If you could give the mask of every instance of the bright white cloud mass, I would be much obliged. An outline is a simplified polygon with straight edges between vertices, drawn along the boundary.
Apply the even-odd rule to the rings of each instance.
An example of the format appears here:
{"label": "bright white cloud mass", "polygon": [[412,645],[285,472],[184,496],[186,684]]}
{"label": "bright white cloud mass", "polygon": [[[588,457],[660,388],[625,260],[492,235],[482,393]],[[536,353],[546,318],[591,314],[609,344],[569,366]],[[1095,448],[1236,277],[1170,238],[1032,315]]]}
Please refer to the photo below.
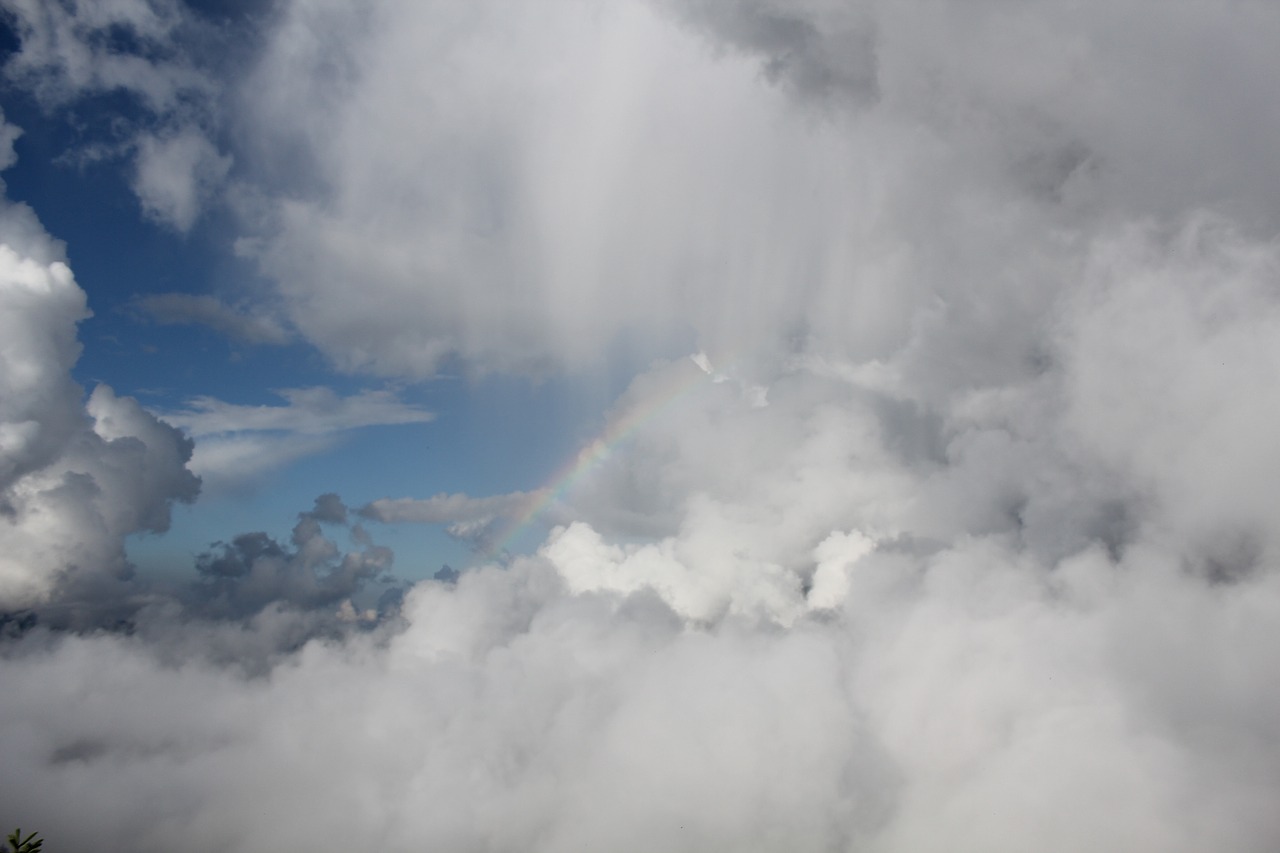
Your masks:
{"label": "bright white cloud mass", "polygon": [[[240,402],[191,378],[175,405],[143,404],[72,375],[94,291],[40,210],[6,199],[0,222],[0,820],[42,831],[50,851],[304,851],[353,844],[386,851],[1109,851],[1273,853],[1280,843],[1280,196],[1280,7],[1268,0],[1008,2],[896,0],[550,0],[541,4],[304,0],[219,5],[172,0],[0,0],[13,35],[2,96],[49,120],[103,126],[66,144],[65,163],[116,171],[140,222],[179,241],[218,227],[223,251],[257,276],[233,292],[130,295],[123,304],[161,324],[198,323],[267,355],[301,339],[332,381],[279,384],[286,405]],[[169,527],[171,508],[207,488],[337,448],[336,434],[449,419],[407,398],[408,389],[501,375],[588,383],[622,364],[629,382],[601,415],[602,429],[547,482],[465,493],[432,485],[353,502],[340,465],[285,541],[263,532],[211,532],[215,545],[165,579],[131,577],[130,536]],[[434,524],[475,547],[474,564],[411,584],[381,538],[401,524]],[[21,167],[20,129],[6,123],[4,164]],[[503,443],[523,447],[529,430],[518,420],[500,425]]]}

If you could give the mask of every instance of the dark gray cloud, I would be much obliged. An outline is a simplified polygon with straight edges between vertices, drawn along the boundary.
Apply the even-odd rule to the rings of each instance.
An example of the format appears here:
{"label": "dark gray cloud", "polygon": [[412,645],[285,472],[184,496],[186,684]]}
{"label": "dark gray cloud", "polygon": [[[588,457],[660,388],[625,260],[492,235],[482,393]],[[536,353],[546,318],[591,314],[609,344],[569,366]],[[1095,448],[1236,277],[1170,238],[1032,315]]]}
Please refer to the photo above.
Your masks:
{"label": "dark gray cloud", "polygon": [[314,513],[301,513],[287,546],[260,532],[239,534],[230,543],[218,543],[198,558],[195,568],[201,578],[191,589],[187,605],[198,614],[237,619],[258,613],[269,605],[280,604],[304,610],[328,609],[336,613],[341,603],[348,602],[370,582],[390,579],[394,555],[388,548],[372,543],[357,528],[355,538],[365,540],[358,550],[342,553],[334,541],[322,534],[321,519]]}
{"label": "dark gray cloud", "polygon": [[771,2],[764,0],[666,0],[661,4],[676,16],[707,32],[713,41],[760,57],[762,70],[770,81],[781,82],[803,96],[843,99],[855,104],[873,101],[879,96],[876,26],[873,4],[828,2]]}

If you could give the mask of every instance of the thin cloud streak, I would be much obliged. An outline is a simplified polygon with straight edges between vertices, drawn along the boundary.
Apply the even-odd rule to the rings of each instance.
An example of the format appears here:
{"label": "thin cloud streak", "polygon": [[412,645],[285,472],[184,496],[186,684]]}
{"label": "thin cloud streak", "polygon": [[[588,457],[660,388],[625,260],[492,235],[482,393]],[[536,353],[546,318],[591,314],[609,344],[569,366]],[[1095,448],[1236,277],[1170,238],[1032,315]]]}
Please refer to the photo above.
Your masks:
{"label": "thin cloud streak", "polygon": [[159,325],[204,325],[238,342],[255,345],[283,345],[292,342],[292,335],[279,320],[253,307],[232,306],[212,296],[180,293],[164,293],[139,297],[133,304],[134,310]]}
{"label": "thin cloud streak", "polygon": [[234,404],[211,397],[196,397],[189,401],[186,408],[160,413],[165,420],[197,437],[230,433],[261,431],[283,431],[309,435],[321,435],[369,426],[425,423],[435,419],[431,412],[403,403],[390,391],[368,390],[344,397],[325,387],[281,389],[275,393],[287,402],[282,406],[255,406]]}
{"label": "thin cloud streak", "polygon": [[211,397],[192,398],[184,409],[154,412],[161,420],[180,428],[197,440],[190,469],[205,479],[210,493],[235,492],[249,487],[299,459],[323,453],[336,447],[345,433],[370,427],[429,423],[436,415],[416,406],[403,403],[390,391],[368,390],[344,397],[325,387],[277,390],[287,404],[278,406],[253,406],[234,404]]}

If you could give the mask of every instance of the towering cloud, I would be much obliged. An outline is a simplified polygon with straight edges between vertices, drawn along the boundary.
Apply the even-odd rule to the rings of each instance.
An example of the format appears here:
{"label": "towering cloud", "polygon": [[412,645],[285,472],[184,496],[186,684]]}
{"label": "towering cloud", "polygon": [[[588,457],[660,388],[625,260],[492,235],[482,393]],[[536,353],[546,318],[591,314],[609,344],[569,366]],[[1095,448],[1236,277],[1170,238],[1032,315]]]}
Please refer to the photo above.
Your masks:
{"label": "towering cloud", "polygon": [[59,245],[45,234],[28,207],[0,200],[0,603],[5,610],[42,601],[59,587],[92,589],[104,577],[126,577],[131,571],[124,549],[124,536],[141,531],[163,532],[168,528],[171,503],[192,500],[199,489],[199,480],[184,467],[192,452],[191,441],[142,410],[133,399],[117,397],[107,385],[97,386],[85,403],[82,389],[68,374],[79,354],[75,323],[88,316],[84,292],[77,286]]}

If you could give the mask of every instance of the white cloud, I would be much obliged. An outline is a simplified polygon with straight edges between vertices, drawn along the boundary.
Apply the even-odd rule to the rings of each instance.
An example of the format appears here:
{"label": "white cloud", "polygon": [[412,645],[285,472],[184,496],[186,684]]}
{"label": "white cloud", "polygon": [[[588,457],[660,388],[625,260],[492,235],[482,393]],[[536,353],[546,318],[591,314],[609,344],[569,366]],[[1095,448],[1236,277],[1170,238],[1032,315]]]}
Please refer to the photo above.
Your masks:
{"label": "white cloud", "polygon": [[[544,4],[535,12],[495,5],[286,3],[245,88],[244,142],[264,218],[245,225],[298,330],[349,369],[423,377],[453,354],[480,370],[591,366],[614,348],[700,347],[697,359],[653,363],[634,379],[557,493],[565,519],[534,556],[464,572],[455,584],[421,583],[406,596],[399,629],[300,646],[266,677],[247,678],[169,638],[223,634],[147,614],[135,636],[27,637],[0,659],[0,791],[7,806],[77,846],[148,850],[307,849],[352,836],[380,849],[1024,851],[1270,852],[1280,846],[1280,685],[1280,540],[1275,527],[1280,319],[1275,90],[1280,13],[1269,3],[1000,3],[788,4],[663,3],[673,19],[639,5]],[[9,259],[15,295],[45,287],[50,323],[19,339],[9,422],[17,478],[48,431],[23,431],[24,422],[63,423],[58,381],[74,356],[73,324],[84,304],[48,242]],[[201,399],[172,418],[200,436],[329,438],[344,428],[427,417],[388,394],[305,390],[265,408]],[[298,565],[344,565],[316,524],[345,515],[331,500],[304,521],[292,550],[251,537],[220,552],[253,609],[282,596],[333,604],[384,564],[376,551],[329,587]],[[487,526],[531,497],[443,495],[370,504],[375,519]],[[175,436],[106,392],[91,405],[102,468],[144,428]],[[79,540],[91,526],[62,509],[23,522],[42,548]],[[299,645],[266,608],[235,634],[244,647]],[[39,506],[107,508],[79,477],[62,477]],[[124,478],[112,487],[136,527],[161,486]],[[0,233],[24,234],[31,222],[14,213]]]}
{"label": "white cloud", "polygon": [[304,458],[321,454],[334,449],[340,440],[336,435],[306,435],[250,432],[211,435],[199,438],[188,467],[202,478],[205,493],[210,495],[232,493],[250,488]]}
{"label": "white cloud", "polygon": [[234,404],[210,397],[196,397],[189,401],[187,408],[163,413],[164,419],[197,437],[248,431],[285,431],[309,435],[321,435],[368,426],[429,422],[435,417],[431,412],[401,402],[391,391],[368,390],[344,397],[325,386],[279,390],[277,394],[287,402],[281,406],[254,406]]}
{"label": "white cloud", "polygon": [[361,515],[385,523],[409,523],[438,524],[459,521],[468,521],[515,515],[527,509],[530,504],[541,497],[541,493],[512,492],[508,494],[476,498],[461,494],[441,494],[425,499],[413,499],[409,498],[393,499],[386,498],[375,500],[360,510]]}
{"label": "white cloud", "polygon": [[94,128],[98,139],[60,153],[69,161],[91,162],[129,157],[132,162],[131,185],[146,216],[184,233],[190,230],[206,206],[216,198],[233,162],[214,142],[220,117],[220,84],[207,64],[210,44],[229,36],[179,0],[71,0],[49,3],[38,0],[5,0],[3,7],[20,44],[7,57],[2,71],[7,80],[33,95],[48,115],[102,97],[128,97],[140,108],[137,115],[112,104],[110,125]]}
{"label": "white cloud", "polygon": [[549,497],[545,489],[534,492],[519,492],[475,498],[462,494],[439,494],[426,499],[401,498],[397,499],[384,498],[373,501],[358,511],[361,516],[384,523],[409,523],[443,525],[450,536],[470,544],[474,549],[486,553],[499,544],[504,531],[512,529],[519,518],[532,514]]}
{"label": "white cloud", "polygon": [[[1136,215],[1174,216],[1197,205],[1227,205],[1266,233],[1280,173],[1261,141],[1278,129],[1268,94],[1280,73],[1269,54],[1277,23],[1256,5],[1179,9],[1152,39],[1141,3],[1108,4],[1074,16],[1057,3],[1014,15],[1001,3],[932,12],[912,3],[855,10],[829,3],[670,4],[688,29],[639,2],[589,12],[567,1],[529,12],[481,3],[462,13],[435,2],[348,15],[328,4],[290,5],[244,89],[254,145],[275,145],[312,170],[308,194],[290,182],[273,204],[259,257],[303,333],[349,370],[428,376],[451,354],[496,369],[587,368],[621,337],[646,354],[697,340],[718,361],[798,346],[859,361],[890,357],[932,318],[972,337],[940,359],[962,370],[1009,369],[1005,355],[980,356],[979,340],[1019,349],[1034,345],[1034,323],[1074,271],[1062,237]],[[1240,58],[1228,68],[1205,55],[1209,43]]]}
{"label": "white cloud", "polygon": [[[10,807],[71,849],[127,840],[141,850],[324,845],[345,831],[391,850],[415,845],[516,847],[534,837],[551,850],[705,850],[709,845],[820,850],[849,846],[888,850],[1112,849],[1262,851],[1276,837],[1275,819],[1260,793],[1275,757],[1274,692],[1266,680],[1230,675],[1271,667],[1275,623],[1262,603],[1277,601],[1274,582],[1227,589],[1216,599],[1201,595],[1193,578],[1166,572],[1147,558],[1128,560],[1121,576],[1096,555],[1082,556],[1057,577],[1035,573],[996,543],[973,541],[909,571],[891,551],[863,558],[845,612],[778,632],[735,618],[696,628],[650,597],[570,594],[544,562],[464,574],[456,588],[426,583],[409,594],[406,631],[380,643],[314,644],[266,680],[207,665],[165,666],[137,638],[75,638],[5,659],[0,738],[12,772],[2,783]],[[1197,712],[1236,720],[1229,732],[1205,733]],[[66,701],[91,692],[93,703]]]}
{"label": "white cloud", "polygon": [[[645,346],[687,342],[691,326],[713,338],[761,336],[779,318],[794,318],[794,300],[779,296],[781,281],[803,288],[810,269],[823,277],[822,235],[858,229],[844,200],[856,189],[817,166],[831,156],[858,156],[835,128],[796,120],[793,108],[761,84],[750,62],[714,62],[707,48],[633,3],[586,16],[572,3],[555,3],[534,14],[481,6],[456,16],[442,4],[422,4],[402,17],[376,16],[354,31],[320,7],[292,7],[289,18],[325,48],[299,55],[293,26],[282,27],[245,91],[263,140],[294,128],[308,128],[305,140],[284,139],[304,147],[320,176],[312,197],[279,199],[261,258],[263,269],[278,279],[293,320],[340,365],[383,373],[428,376],[454,351],[482,367],[523,369],[555,364],[583,367],[620,334],[635,334]],[[298,81],[333,66],[345,71],[333,87],[309,88]],[[818,235],[785,227],[803,204]],[[695,137],[682,130],[695,115],[700,129]],[[512,13],[520,20],[492,26]],[[726,200],[736,215],[720,215]],[[780,257],[763,257],[766,244]]]}
{"label": "white cloud", "polygon": [[162,136],[143,134],[137,140],[136,170],[133,187],[147,215],[182,232],[188,231],[210,197],[225,179],[231,166],[231,158],[219,152],[211,142],[195,129],[188,127],[176,133]]}
{"label": "white cloud", "polygon": [[124,537],[134,532],[167,530],[171,502],[194,499],[200,483],[184,466],[191,454],[190,441],[142,410],[132,398],[118,398],[108,386],[98,386],[84,404],[83,390],[68,373],[80,354],[75,325],[88,315],[85,297],[62,256],[61,247],[46,236],[29,210],[0,199],[0,607],[19,607],[47,598],[60,586],[91,586],[102,579],[127,575],[131,570],[124,551]]}
{"label": "white cloud", "polygon": [[190,467],[205,480],[209,492],[236,491],[304,457],[331,450],[340,439],[340,433],[367,427],[431,422],[433,413],[400,401],[391,391],[368,390],[344,397],[325,387],[312,387],[277,391],[287,404],[278,406],[251,406],[230,403],[210,397],[195,397],[182,410],[156,411],[157,416],[197,439]]}

